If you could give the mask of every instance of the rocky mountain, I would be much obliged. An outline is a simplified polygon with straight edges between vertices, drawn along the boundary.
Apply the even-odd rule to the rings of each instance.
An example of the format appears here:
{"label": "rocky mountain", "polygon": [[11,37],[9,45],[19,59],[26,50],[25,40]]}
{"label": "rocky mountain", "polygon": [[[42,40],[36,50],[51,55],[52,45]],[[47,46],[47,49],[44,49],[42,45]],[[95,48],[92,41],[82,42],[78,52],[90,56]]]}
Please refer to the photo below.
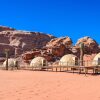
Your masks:
{"label": "rocky mountain", "polygon": [[81,38],[77,41],[76,46],[77,47],[79,47],[79,45],[81,42],[84,43],[84,53],[87,54],[91,54],[100,52],[100,49],[98,43],[93,39],[87,36],[82,38]]}
{"label": "rocky mountain", "polygon": [[[89,55],[98,53],[99,51],[100,53],[100,47],[97,42],[93,39],[89,37],[84,37],[79,39],[76,44],[77,45],[73,46],[71,38],[67,36],[66,37],[56,38],[54,36],[46,34],[39,32],[31,32],[15,30],[15,29],[3,26],[0,26],[0,57],[3,56],[4,58],[5,54],[5,49],[9,49],[9,55],[13,55],[14,56],[15,54],[22,55],[22,59],[26,61],[33,59],[35,57],[40,56],[44,57],[49,61],[55,61],[60,59],[63,55],[68,54],[74,54],[78,57],[80,57],[80,43],[83,42],[84,44],[84,53]],[[89,56],[88,57],[89,59]]]}
{"label": "rocky mountain", "polygon": [[72,46],[72,42],[71,38],[67,36],[68,37],[55,38],[51,40],[51,41],[46,44],[46,47],[51,47],[58,46],[62,44],[66,46],[67,47],[68,47]]}
{"label": "rocky mountain", "polygon": [[0,56],[4,55],[4,51],[5,49],[9,49],[10,53],[10,54],[14,54],[14,48],[18,48],[16,49],[21,51],[19,52],[30,51],[32,49],[37,48],[41,48],[46,45],[46,43],[50,41],[50,40],[54,38],[54,36],[46,34],[39,32],[32,32],[22,31],[16,30],[12,28],[1,26],[0,27]]}
{"label": "rocky mountain", "polygon": [[40,50],[35,50],[28,52],[24,53],[22,56],[23,59],[25,60],[29,60],[37,56],[41,56],[47,59],[47,61],[54,61],[58,59],[64,55],[67,54],[72,53],[70,49],[71,45],[72,47],[72,42],[71,38],[67,37],[60,37],[62,38],[58,38],[50,39],[52,40],[48,42],[45,47],[44,47]]}

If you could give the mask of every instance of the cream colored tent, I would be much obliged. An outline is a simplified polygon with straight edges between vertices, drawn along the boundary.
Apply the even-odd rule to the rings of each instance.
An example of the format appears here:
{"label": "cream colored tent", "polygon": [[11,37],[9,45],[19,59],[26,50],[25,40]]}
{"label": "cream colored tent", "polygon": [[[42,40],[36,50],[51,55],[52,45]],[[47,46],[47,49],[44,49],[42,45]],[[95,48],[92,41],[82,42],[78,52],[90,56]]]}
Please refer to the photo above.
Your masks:
{"label": "cream colored tent", "polygon": [[99,65],[100,67],[100,53],[99,53],[94,57],[92,65],[93,64],[95,66]]}
{"label": "cream colored tent", "polygon": [[38,67],[45,66],[47,62],[45,58],[43,57],[37,57],[33,59],[30,64],[30,67]]}
{"label": "cream colored tent", "polygon": [[[8,67],[15,67],[19,65],[16,65],[17,63],[16,64],[17,60],[15,59],[11,58],[9,59],[8,60]],[[4,67],[6,67],[6,61],[4,61],[3,66]]]}
{"label": "cream colored tent", "polygon": [[60,60],[59,65],[62,66],[73,66],[77,65],[78,61],[78,59],[75,55],[71,54],[66,54],[68,55],[64,55]]}

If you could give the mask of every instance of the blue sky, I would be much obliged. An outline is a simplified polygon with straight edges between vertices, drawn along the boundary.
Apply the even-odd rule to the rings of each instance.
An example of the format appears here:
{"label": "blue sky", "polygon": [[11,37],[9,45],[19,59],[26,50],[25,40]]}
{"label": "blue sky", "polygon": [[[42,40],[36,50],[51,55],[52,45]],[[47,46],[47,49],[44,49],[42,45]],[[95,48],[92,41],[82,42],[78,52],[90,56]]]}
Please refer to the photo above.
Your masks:
{"label": "blue sky", "polygon": [[48,33],[53,35],[57,37],[67,36],[71,37],[74,43],[80,38],[84,36],[89,36],[96,40],[100,45],[100,0],[0,0],[0,25],[8,26],[13,27],[20,30],[36,31]]}

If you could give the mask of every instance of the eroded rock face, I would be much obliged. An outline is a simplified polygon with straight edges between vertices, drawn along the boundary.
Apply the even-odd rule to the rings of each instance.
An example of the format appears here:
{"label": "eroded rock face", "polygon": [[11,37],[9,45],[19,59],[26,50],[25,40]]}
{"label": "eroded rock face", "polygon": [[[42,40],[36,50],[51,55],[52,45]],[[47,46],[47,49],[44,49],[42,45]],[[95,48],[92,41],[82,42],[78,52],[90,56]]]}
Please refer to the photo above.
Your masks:
{"label": "eroded rock face", "polygon": [[53,37],[52,35],[51,37],[48,35],[36,32],[30,32],[16,31],[4,31],[0,33],[0,35],[5,35],[1,38],[5,37],[3,38],[7,38],[6,41],[7,39],[7,43],[8,43],[12,46],[19,47],[17,48],[22,48],[24,50],[28,50],[36,48],[40,48],[46,45],[46,43],[52,39]]}
{"label": "eroded rock face", "polygon": [[72,45],[72,40],[68,37],[64,37],[60,38],[55,38],[53,39],[49,42],[48,42],[46,46],[48,50],[49,51],[54,55],[58,57],[61,57],[66,54],[71,53],[71,51],[69,50]]}
{"label": "eroded rock face", "polygon": [[6,49],[6,48],[11,50],[12,53],[12,48],[18,48],[24,52],[25,51],[29,51],[35,48],[41,48],[46,45],[46,43],[50,41],[50,40],[54,38],[54,36],[45,34],[44,33],[34,32],[19,31],[15,30],[11,28],[5,27],[0,27],[0,43],[2,44],[3,50],[2,49],[1,47],[0,50],[0,55],[4,49]]}
{"label": "eroded rock face", "polygon": [[85,67],[86,66],[92,66],[93,62],[95,63],[93,60],[96,55],[97,54],[90,54],[92,55],[85,54],[83,57]]}
{"label": "eroded rock face", "polygon": [[67,49],[66,46],[62,44],[59,45],[50,49],[52,49],[52,54],[58,57],[62,57],[63,55],[71,53],[71,52],[68,47]]}
{"label": "eroded rock face", "polygon": [[72,41],[71,38],[67,37],[63,37],[59,38],[55,38],[53,39],[49,42],[48,42],[46,46],[49,47],[59,46],[61,44],[66,45],[64,46],[70,47],[72,45]]}
{"label": "eroded rock face", "polygon": [[38,56],[42,53],[39,51],[29,51],[31,52],[27,52],[23,54],[22,53],[22,58],[25,60],[29,60],[35,58],[33,57]]}
{"label": "eroded rock face", "polygon": [[9,56],[12,55],[14,55],[14,51],[15,51],[14,47],[13,47],[8,44],[6,44],[0,43],[0,55],[1,57],[5,56],[5,49],[9,49]]}
{"label": "eroded rock face", "polygon": [[33,51],[27,52],[23,54],[22,55],[22,59],[27,60],[27,61],[39,56],[43,57],[48,61],[53,61],[54,60],[53,56],[54,57],[51,53],[50,55],[47,51],[35,50],[37,51]]}
{"label": "eroded rock face", "polygon": [[98,53],[100,50],[99,51],[99,46],[97,42],[91,38],[89,37],[85,37],[81,38],[77,41],[76,46],[77,47],[79,47],[79,45],[81,42],[84,43],[84,53],[87,54]]}

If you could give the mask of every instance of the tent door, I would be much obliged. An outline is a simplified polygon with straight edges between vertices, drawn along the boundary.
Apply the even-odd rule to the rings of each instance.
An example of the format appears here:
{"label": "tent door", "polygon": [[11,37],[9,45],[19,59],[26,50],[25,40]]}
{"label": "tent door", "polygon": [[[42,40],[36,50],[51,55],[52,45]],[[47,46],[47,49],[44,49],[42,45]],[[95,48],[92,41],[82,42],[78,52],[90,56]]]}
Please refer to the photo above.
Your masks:
{"label": "tent door", "polygon": [[98,65],[100,65],[100,58],[98,58]]}

